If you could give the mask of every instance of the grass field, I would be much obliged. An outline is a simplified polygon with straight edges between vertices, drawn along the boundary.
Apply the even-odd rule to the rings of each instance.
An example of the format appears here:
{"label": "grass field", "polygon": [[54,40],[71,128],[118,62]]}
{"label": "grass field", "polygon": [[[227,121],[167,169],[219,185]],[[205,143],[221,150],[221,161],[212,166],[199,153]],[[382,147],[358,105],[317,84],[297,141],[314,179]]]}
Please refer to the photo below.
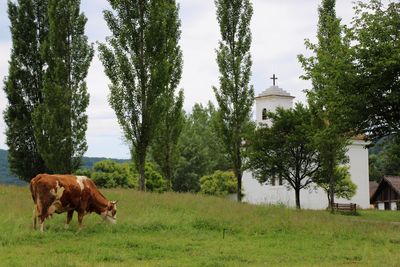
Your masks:
{"label": "grass field", "polygon": [[101,190],[108,198],[118,200],[118,225],[109,225],[102,223],[100,217],[95,214],[87,215],[84,220],[84,229],[78,233],[76,213],[68,231],[63,229],[65,214],[55,215],[53,219],[46,221],[44,233],[36,232],[31,229],[31,218],[33,205],[28,189],[14,186],[0,186],[0,202],[2,209],[0,216],[0,266],[279,266],[400,266],[400,225],[394,222],[400,221],[400,212],[361,211],[358,216],[340,215],[333,215],[325,211],[298,211],[281,207],[241,204],[217,198],[186,194],[152,194],[120,189],[116,190]]}

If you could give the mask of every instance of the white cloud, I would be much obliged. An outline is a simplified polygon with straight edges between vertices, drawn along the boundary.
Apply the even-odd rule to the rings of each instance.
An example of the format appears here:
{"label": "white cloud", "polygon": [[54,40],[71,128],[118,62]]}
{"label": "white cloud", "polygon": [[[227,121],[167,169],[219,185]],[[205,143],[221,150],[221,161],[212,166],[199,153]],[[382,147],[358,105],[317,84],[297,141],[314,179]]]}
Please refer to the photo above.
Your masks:
{"label": "white cloud", "polygon": [[[206,103],[210,100],[214,100],[212,86],[218,86],[218,69],[215,60],[216,56],[215,51],[218,42],[219,30],[217,22],[215,18],[215,10],[213,1],[201,1],[201,6],[199,1],[182,1],[180,5],[181,9],[182,25],[181,45],[184,59],[184,64],[183,75],[180,86],[185,89],[185,108],[188,112],[196,102]],[[196,10],[202,11],[198,13],[194,13]],[[188,15],[193,13],[196,14],[195,16]]]}
{"label": "white cloud", "polygon": [[123,158],[129,158],[130,156],[128,146],[123,141],[121,130],[119,126],[114,112],[107,101],[109,92],[108,88],[109,80],[104,74],[103,67],[97,56],[93,60],[88,73],[87,82],[88,88],[90,95],[90,103],[87,111],[88,117],[88,127],[87,134],[88,150],[86,154],[88,156],[101,156]]}

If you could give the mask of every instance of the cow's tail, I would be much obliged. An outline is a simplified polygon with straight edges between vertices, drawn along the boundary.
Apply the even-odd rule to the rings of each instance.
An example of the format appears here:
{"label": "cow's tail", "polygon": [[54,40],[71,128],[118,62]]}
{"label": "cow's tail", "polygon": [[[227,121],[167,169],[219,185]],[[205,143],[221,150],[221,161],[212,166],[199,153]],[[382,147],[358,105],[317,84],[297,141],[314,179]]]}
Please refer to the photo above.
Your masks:
{"label": "cow's tail", "polygon": [[32,180],[30,184],[30,188],[32,199],[35,203],[36,201],[36,196],[35,198],[36,195],[34,189],[34,185],[33,187]]}
{"label": "cow's tail", "polygon": [[37,205],[35,204],[34,206],[32,218],[33,225],[33,229],[36,230],[37,223],[38,213],[37,209]]}
{"label": "cow's tail", "polygon": [[36,204],[37,198],[36,185],[39,180],[40,180],[41,176],[41,174],[38,174],[38,175],[31,179],[30,184],[30,189],[32,197],[33,202]]}

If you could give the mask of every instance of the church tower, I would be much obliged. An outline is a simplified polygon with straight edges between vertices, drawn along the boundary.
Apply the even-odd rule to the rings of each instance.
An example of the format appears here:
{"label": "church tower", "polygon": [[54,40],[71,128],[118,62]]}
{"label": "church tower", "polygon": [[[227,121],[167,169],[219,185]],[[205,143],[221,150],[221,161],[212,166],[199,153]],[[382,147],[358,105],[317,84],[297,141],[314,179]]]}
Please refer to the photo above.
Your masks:
{"label": "church tower", "polygon": [[273,85],[269,88],[265,90],[261,93],[255,98],[256,104],[256,123],[265,123],[269,124],[271,122],[267,118],[267,112],[274,112],[279,107],[287,109],[292,108],[293,104],[293,99],[296,97],[291,96],[288,92],[284,90],[275,84],[276,77],[274,73],[273,78]]}

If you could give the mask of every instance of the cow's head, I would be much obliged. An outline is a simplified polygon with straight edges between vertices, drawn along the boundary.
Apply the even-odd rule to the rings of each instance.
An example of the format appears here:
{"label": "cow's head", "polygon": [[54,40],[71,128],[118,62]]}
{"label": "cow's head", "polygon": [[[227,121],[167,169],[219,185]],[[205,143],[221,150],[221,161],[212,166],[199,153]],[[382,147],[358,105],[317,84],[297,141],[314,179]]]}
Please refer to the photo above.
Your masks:
{"label": "cow's head", "polygon": [[107,208],[102,214],[103,219],[113,224],[117,223],[116,222],[116,218],[117,206],[117,201],[110,201],[108,204]]}

